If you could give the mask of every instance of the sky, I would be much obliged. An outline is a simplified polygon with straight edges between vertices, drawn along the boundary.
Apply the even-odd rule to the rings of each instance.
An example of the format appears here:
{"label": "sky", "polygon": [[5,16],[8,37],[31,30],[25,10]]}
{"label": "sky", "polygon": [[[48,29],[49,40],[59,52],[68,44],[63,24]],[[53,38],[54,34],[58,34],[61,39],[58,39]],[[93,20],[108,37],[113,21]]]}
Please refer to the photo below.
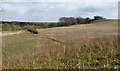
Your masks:
{"label": "sky", "polygon": [[0,3],[0,5],[2,10],[1,15],[2,13],[2,19],[0,19],[0,20],[9,21],[19,21],[36,22],[57,22],[60,17],[84,17],[84,18],[88,17],[93,18],[93,16],[97,15],[102,16],[106,18],[113,19],[117,19],[118,17],[118,0],[104,0],[106,1],[102,0],[86,0],[82,1],[78,0],[5,0]]}

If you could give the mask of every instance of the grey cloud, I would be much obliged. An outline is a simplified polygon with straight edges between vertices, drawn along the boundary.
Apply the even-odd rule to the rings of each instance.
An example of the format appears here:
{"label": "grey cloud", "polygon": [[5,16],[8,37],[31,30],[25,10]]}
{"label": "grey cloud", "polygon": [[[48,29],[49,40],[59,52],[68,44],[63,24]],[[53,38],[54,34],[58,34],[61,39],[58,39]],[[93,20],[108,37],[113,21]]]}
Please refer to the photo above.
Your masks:
{"label": "grey cloud", "polygon": [[[104,16],[108,18],[117,18],[116,16],[117,6],[116,8],[117,4],[116,2],[109,2],[101,3],[95,2],[93,3],[95,4],[91,3],[86,2],[88,3],[80,2],[81,3],[75,2],[68,2],[70,3],[64,2],[63,3],[57,2],[28,2],[30,3],[22,2],[17,2],[11,3],[7,2],[9,3],[4,3],[7,4],[9,8],[10,7],[14,6],[15,7],[14,9],[16,10],[12,10],[12,7],[11,10],[7,10],[5,13],[6,17],[5,15],[4,19],[9,20],[13,20],[28,21],[57,21],[59,17],[66,16],[71,16],[76,17],[80,16],[85,17],[90,17],[96,15],[100,15]],[[22,13],[24,12],[18,12],[22,10],[26,10],[26,12]],[[13,15],[14,13],[14,17]]]}

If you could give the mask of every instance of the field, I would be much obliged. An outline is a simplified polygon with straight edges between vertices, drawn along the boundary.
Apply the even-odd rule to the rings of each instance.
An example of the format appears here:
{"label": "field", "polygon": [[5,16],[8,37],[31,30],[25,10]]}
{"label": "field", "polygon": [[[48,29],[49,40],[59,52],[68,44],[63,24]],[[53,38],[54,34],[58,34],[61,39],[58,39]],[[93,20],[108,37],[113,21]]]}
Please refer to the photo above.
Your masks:
{"label": "field", "polygon": [[119,65],[119,60],[117,56],[116,57],[118,50],[118,21],[116,20],[108,20],[110,21],[93,22],[95,23],[83,25],[85,24],[79,25],[69,26],[64,27],[60,27],[44,29],[37,29],[39,32],[39,34],[33,34],[26,31],[23,32],[18,34],[9,35],[2,36],[2,55],[3,61],[2,65],[3,69],[28,69],[93,69],[106,68],[111,69],[109,68],[117,69],[119,68],[118,63]]}

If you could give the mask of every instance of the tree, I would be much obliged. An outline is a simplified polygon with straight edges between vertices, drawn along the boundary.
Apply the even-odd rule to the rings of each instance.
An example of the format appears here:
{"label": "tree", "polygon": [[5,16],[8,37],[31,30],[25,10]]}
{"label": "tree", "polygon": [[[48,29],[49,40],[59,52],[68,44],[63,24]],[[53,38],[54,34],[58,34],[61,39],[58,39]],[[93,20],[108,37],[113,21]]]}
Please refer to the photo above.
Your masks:
{"label": "tree", "polygon": [[101,20],[106,19],[101,16],[94,16],[94,20]]}
{"label": "tree", "polygon": [[85,23],[85,19],[81,17],[77,17],[76,19],[79,24],[84,24]]}
{"label": "tree", "polygon": [[92,21],[88,16],[85,20],[85,23],[88,24],[92,22]]}
{"label": "tree", "polygon": [[77,18],[71,17],[61,17],[59,20],[59,26],[67,26],[71,25],[76,24],[78,23],[76,19]]}

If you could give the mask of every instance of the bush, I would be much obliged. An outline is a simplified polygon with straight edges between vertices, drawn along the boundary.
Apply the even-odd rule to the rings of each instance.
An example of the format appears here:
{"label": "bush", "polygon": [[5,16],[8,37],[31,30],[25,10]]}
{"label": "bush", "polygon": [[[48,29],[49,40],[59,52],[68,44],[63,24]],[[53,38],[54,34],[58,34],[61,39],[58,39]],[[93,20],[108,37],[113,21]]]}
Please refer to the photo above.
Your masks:
{"label": "bush", "polygon": [[29,29],[31,28],[28,29],[26,30],[34,34],[38,34],[38,31],[35,29]]}
{"label": "bush", "polygon": [[4,23],[3,25],[2,23],[2,30],[5,31],[12,31],[21,30],[22,29],[19,25],[13,24]]}

